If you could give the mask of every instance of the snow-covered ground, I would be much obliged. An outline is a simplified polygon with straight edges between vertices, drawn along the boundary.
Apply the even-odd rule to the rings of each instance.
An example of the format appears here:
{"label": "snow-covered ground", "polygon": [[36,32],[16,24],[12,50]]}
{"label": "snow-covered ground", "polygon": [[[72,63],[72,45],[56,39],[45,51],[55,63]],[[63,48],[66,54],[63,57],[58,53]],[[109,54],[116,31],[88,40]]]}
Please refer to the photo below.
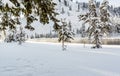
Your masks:
{"label": "snow-covered ground", "polygon": [[7,43],[0,42],[0,76],[120,76],[120,46],[103,46],[103,48],[101,49],[90,49],[91,45],[85,45],[85,48],[83,44],[67,44],[67,49],[66,51],[62,51],[61,48],[61,44],[55,43],[44,43],[46,42],[39,43],[27,42],[22,45],[19,45],[15,43],[5,44]]}

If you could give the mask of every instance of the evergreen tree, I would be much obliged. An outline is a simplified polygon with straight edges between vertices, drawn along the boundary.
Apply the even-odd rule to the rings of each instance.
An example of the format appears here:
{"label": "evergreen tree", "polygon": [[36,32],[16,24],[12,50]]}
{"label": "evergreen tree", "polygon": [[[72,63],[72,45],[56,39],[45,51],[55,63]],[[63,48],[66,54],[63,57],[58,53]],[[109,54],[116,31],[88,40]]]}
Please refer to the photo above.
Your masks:
{"label": "evergreen tree", "polygon": [[[54,22],[54,27],[53,27],[55,30],[58,30],[59,26],[58,22],[60,21],[56,17],[59,14],[57,12],[55,12],[55,6],[56,6],[56,3],[53,2],[52,0],[32,0],[30,2],[31,5],[35,7],[33,9],[36,10],[36,13],[35,14],[37,14],[37,16],[39,16],[39,19],[38,19],[40,21],[40,23],[43,23],[43,24],[48,24],[50,20]],[[33,20],[37,20],[35,18],[33,18]],[[32,11],[32,8],[31,8],[31,11]],[[31,12],[29,14],[31,14]],[[28,1],[28,0],[25,0]],[[36,5],[36,6],[35,5]],[[33,17],[34,17],[34,16]]]}
{"label": "evergreen tree", "polygon": [[69,21],[68,26],[70,31],[72,31],[72,26],[71,21]]}
{"label": "evergreen tree", "polygon": [[93,38],[92,43],[96,45],[91,48],[101,48],[101,44],[102,44],[100,40],[101,40],[100,37],[101,36],[100,33],[99,29],[100,31],[99,27],[100,29],[99,25],[99,21],[97,12],[96,8],[97,10],[96,6],[96,2],[94,0],[90,0],[89,3],[89,10],[90,14],[89,12],[90,17],[89,15],[90,20],[89,24],[91,25],[88,29],[87,33],[88,31],[89,33],[89,37],[90,39],[93,35]]}
{"label": "evergreen tree", "polygon": [[90,0],[89,3],[89,13],[84,14],[86,15],[81,15],[79,16],[80,20],[84,20],[85,21],[84,24],[86,23],[90,23],[88,24],[90,25],[87,30],[90,40],[92,37],[92,40],[93,38],[92,43],[96,45],[91,48],[101,48],[101,43],[102,45],[101,40],[101,36],[109,32],[110,32],[111,25],[110,27],[111,23],[109,16],[110,18],[110,16],[108,12],[108,1],[106,0],[104,0],[100,7],[99,11],[100,13],[100,14],[99,16],[97,12],[99,12],[95,9],[97,9],[96,6],[95,1],[94,0]]}
{"label": "evergreen tree", "polygon": [[[13,6],[11,7],[9,6],[9,4],[6,3],[5,5],[4,3],[2,5],[0,11],[2,13],[1,16],[2,18],[1,18],[1,23],[0,23],[1,25],[0,25],[0,29],[1,31],[4,31],[4,33],[6,35],[6,32],[5,32],[7,30],[9,29],[9,30],[15,30],[16,29],[16,25],[20,24],[20,23],[17,17],[19,16],[19,11],[20,11],[20,9],[18,9],[18,7],[15,6],[13,7]],[[9,28],[7,29],[7,28]]]}
{"label": "evergreen tree", "polygon": [[109,2],[107,0],[103,0],[103,1],[100,7],[100,19],[101,25],[100,23],[101,27],[100,25],[101,31],[104,35],[104,32],[106,34],[110,32],[111,28],[110,14],[109,14],[108,10],[108,6]]}
{"label": "evergreen tree", "polygon": [[58,31],[59,35],[58,37],[59,37],[58,41],[61,42],[62,42],[62,49],[63,51],[67,49],[66,48],[67,46],[63,43],[67,42],[71,42],[71,39],[73,39],[72,35],[74,34],[68,29],[68,26],[66,22],[65,23],[65,19],[64,22],[62,19],[62,25],[60,27],[62,28]]}
{"label": "evergreen tree", "polygon": [[85,2],[83,2],[82,8],[84,11],[85,7]]}
{"label": "evergreen tree", "polygon": [[15,35],[16,30],[9,30],[9,34],[8,32],[5,38],[4,42],[10,43],[11,42],[16,42]]}
{"label": "evergreen tree", "polygon": [[78,13],[80,10],[80,3],[78,3]]}
{"label": "evergreen tree", "polygon": [[76,29],[76,34],[80,34],[82,32],[78,29]]}
{"label": "evergreen tree", "polygon": [[100,41],[99,36],[96,35],[100,33],[98,33],[99,26],[98,22],[99,23],[97,12],[96,9],[96,5],[94,0],[90,0],[89,3],[89,13],[84,14],[86,15],[81,15],[79,16],[80,20],[84,20],[85,22],[82,24],[89,23],[89,28],[88,26],[87,32],[89,36],[89,38],[90,40],[92,36],[93,38],[92,43],[93,43],[96,45],[92,47],[99,48],[102,46],[100,45],[101,43],[98,44],[99,41],[100,43],[99,39]]}
{"label": "evergreen tree", "polygon": [[62,8],[61,14],[64,14],[65,12],[64,8]]}
{"label": "evergreen tree", "polygon": [[[30,39],[34,39],[35,38],[33,34],[30,36]],[[42,37],[42,36],[41,35],[41,37]]]}
{"label": "evergreen tree", "polygon": [[[2,14],[0,14],[2,18],[1,20],[2,20],[0,27],[0,30],[3,30],[5,34],[6,31],[4,31],[8,29],[6,28],[9,27],[9,29],[16,29],[16,25],[20,25],[20,22],[21,24],[19,17],[20,19],[20,15],[21,11],[23,13],[25,17],[27,22],[25,28],[32,30],[34,30],[34,27],[31,26],[31,23],[36,20],[37,20],[41,21],[39,22],[43,24],[48,24],[50,20],[54,22],[54,28],[56,31],[59,27],[59,23],[58,25],[59,20],[56,18],[56,14],[57,15],[59,14],[55,12],[55,9],[56,3],[55,3],[51,0],[8,0],[8,3],[4,4],[5,3],[1,3],[4,1],[0,1],[0,13]],[[8,4],[9,2],[13,5]],[[14,17],[14,19],[11,18]]]}
{"label": "evergreen tree", "polygon": [[67,6],[68,6],[67,0],[64,0],[64,5]]}
{"label": "evergreen tree", "polygon": [[96,7],[99,8],[100,4],[100,2],[96,2]]}
{"label": "evergreen tree", "polygon": [[69,10],[72,11],[72,6],[69,6]]}
{"label": "evergreen tree", "polygon": [[69,17],[71,15],[69,11],[67,13]]}
{"label": "evergreen tree", "polygon": [[26,39],[25,32],[23,29],[24,28],[20,26],[20,27],[17,33],[16,38],[17,41],[20,46],[23,42],[25,42]]}
{"label": "evergreen tree", "polygon": [[61,0],[58,1],[61,2]]}
{"label": "evergreen tree", "polygon": [[85,37],[86,33],[85,28],[85,26],[84,23],[80,29],[81,37]]}
{"label": "evergreen tree", "polygon": [[[10,10],[10,6],[9,8],[8,4],[1,6],[1,10],[4,10],[2,9],[6,8],[6,12],[8,13],[9,11],[13,13],[15,14],[13,15],[17,14],[22,11],[24,15],[25,15],[27,23],[28,24],[24,27],[32,30],[34,30],[34,27],[31,26],[31,23],[35,20],[39,20],[40,22],[44,24],[49,23],[49,20],[51,20],[55,23],[59,22],[60,21],[56,19],[55,16],[59,14],[55,12],[55,9],[56,3],[55,3],[51,0],[20,0],[22,1],[16,0],[7,0],[12,3],[13,3],[14,6],[15,4],[14,11],[12,6]],[[23,5],[24,7],[24,9],[21,9],[20,5]],[[35,14],[37,17],[34,16]],[[37,16],[38,17],[40,18],[38,19]],[[20,10],[21,10],[21,11],[17,11]],[[4,7],[5,5],[6,7]]]}

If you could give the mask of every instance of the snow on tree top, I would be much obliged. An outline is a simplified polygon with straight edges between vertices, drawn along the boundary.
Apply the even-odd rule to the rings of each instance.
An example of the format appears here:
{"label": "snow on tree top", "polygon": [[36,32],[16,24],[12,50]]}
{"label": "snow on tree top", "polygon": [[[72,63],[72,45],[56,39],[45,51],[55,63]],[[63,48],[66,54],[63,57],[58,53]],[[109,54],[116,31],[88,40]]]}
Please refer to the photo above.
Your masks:
{"label": "snow on tree top", "polygon": [[[1,4],[2,2],[5,7],[6,5],[7,4],[9,8],[13,8],[12,7],[16,8],[17,7],[13,4],[15,3],[13,3],[9,0],[2,0],[1,2]],[[25,8],[23,4],[22,4],[20,0],[16,0],[18,1],[19,4],[20,2],[20,8],[26,9]]]}
{"label": "snow on tree top", "polygon": [[5,6],[7,3],[10,8],[15,7],[16,7],[11,1],[7,0],[2,0],[3,5]]}

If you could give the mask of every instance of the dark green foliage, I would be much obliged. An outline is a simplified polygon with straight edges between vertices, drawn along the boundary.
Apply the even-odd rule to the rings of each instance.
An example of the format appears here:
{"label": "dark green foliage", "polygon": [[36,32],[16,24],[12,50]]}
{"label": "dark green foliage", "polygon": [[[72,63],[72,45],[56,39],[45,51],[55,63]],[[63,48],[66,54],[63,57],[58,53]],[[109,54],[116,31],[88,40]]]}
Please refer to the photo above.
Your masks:
{"label": "dark green foliage", "polygon": [[61,27],[58,23],[54,23],[53,29],[54,28],[56,32],[60,30],[61,28]]}
{"label": "dark green foliage", "polygon": [[[41,21],[39,22],[43,24],[48,24],[51,19],[54,23],[56,23],[60,21],[56,19],[55,16],[59,14],[55,12],[55,9],[56,3],[52,2],[52,0],[24,0],[24,2],[23,2],[26,9],[24,12],[25,12],[25,14],[27,21],[27,26],[26,24],[27,28],[29,26],[30,27],[32,22],[36,20],[37,20]],[[39,17],[39,19],[36,19],[33,15],[31,19],[31,16],[30,18],[31,14],[35,15]]]}
{"label": "dark green foliage", "polygon": [[[20,14],[22,13],[26,19],[27,23],[26,22],[25,28],[30,30],[33,31],[34,29],[31,24],[35,21],[37,20],[41,21],[39,22],[43,24],[48,24],[50,20],[54,22],[55,25],[54,26],[55,31],[57,31],[59,28],[60,30],[58,22],[60,21],[55,17],[59,14],[55,12],[55,9],[56,3],[55,3],[51,0],[8,0],[12,3],[13,3],[14,6],[10,6],[9,8],[9,4],[5,4],[0,1],[0,14],[2,18],[1,17],[0,30],[1,30],[5,32],[5,30],[16,30],[16,25],[20,25],[21,24],[20,19]],[[21,6],[22,4],[22,8]]]}
{"label": "dark green foliage", "polygon": [[32,22],[38,19],[32,16],[28,16],[27,19],[27,26],[26,24],[25,28],[30,30],[33,31],[34,29],[35,28],[31,26],[31,23],[34,23]]}
{"label": "dark green foliage", "polygon": [[21,6],[20,5],[20,2],[19,4],[17,0],[9,0],[17,7]]}
{"label": "dark green foliage", "polygon": [[17,0],[9,0],[16,6],[9,7],[9,4],[0,3],[3,5],[1,5],[1,9],[0,11],[2,14],[1,15],[2,19],[1,17],[1,21],[0,25],[1,23],[0,27],[1,31],[3,31],[7,30],[8,27],[10,31],[11,30],[15,30],[16,29],[16,25],[20,25],[21,23],[19,20],[21,10],[23,9],[19,7],[21,6],[20,5]]}

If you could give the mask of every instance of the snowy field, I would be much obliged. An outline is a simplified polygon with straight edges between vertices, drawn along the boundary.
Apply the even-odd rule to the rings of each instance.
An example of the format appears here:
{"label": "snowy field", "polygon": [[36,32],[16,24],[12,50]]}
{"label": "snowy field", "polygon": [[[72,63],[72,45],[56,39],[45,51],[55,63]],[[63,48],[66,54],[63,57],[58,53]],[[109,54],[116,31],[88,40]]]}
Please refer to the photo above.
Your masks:
{"label": "snowy field", "polygon": [[103,48],[101,49],[90,49],[91,45],[85,45],[85,48],[83,44],[68,44],[67,49],[66,51],[62,51],[61,48],[61,44],[55,43],[37,43],[29,42],[25,43],[22,45],[21,46],[15,43],[9,44],[8,42],[8,44],[0,42],[0,76],[120,76],[120,46],[103,46]]}

